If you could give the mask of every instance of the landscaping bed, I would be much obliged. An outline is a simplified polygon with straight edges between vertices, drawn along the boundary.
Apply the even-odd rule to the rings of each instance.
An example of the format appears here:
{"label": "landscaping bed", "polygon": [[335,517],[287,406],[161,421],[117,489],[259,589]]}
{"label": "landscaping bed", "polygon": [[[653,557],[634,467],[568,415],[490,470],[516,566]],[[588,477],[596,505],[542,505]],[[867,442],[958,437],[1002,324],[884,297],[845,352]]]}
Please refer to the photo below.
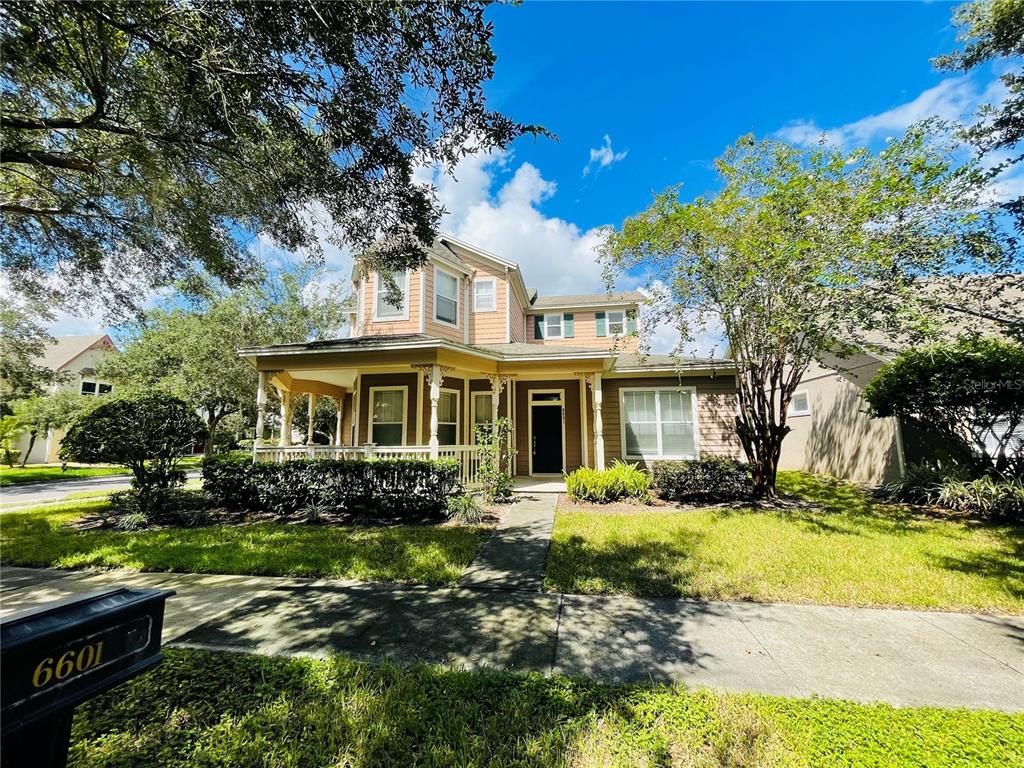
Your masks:
{"label": "landscaping bed", "polygon": [[79,707],[73,724],[71,766],[154,765],[373,766],[377,767],[519,765],[542,766],[866,766],[947,768],[1021,764],[1024,759],[1024,716],[981,711],[905,708],[837,701],[695,691],[666,686],[611,686],[582,680],[493,672],[473,673],[432,666],[370,665],[339,657],[317,660],[169,649],[161,667]]}
{"label": "landscaping bed", "polygon": [[63,504],[4,514],[0,528],[0,560],[7,565],[67,568],[128,568],[143,571],[320,577],[432,584],[454,584],[482,546],[491,529],[485,525],[457,525],[328,526],[275,522],[251,522],[241,518],[195,527],[158,527],[142,531],[81,530],[81,520],[102,518],[110,503],[104,500]]}
{"label": "landscaping bed", "polygon": [[1024,614],[1024,526],[983,522],[968,518],[937,515],[913,507],[883,503],[856,486],[795,472],[782,472],[779,477],[783,509],[746,506],[684,509],[662,503],[652,507],[622,501],[612,505],[581,505],[560,501],[546,575],[546,588],[560,592],[710,599],[801,602],[853,606],[886,606]]}

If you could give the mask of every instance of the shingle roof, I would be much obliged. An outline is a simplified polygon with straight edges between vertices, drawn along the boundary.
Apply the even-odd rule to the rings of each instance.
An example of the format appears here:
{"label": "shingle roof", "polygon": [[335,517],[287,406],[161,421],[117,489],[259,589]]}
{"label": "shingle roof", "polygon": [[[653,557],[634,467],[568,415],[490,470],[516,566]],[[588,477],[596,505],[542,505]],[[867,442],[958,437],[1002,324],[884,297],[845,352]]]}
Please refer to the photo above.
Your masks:
{"label": "shingle roof", "polygon": [[644,294],[638,291],[624,291],[620,292],[553,296],[542,296],[535,299],[532,304],[532,308],[579,306],[587,306],[605,304],[616,304],[642,302],[647,298]]}
{"label": "shingle roof", "polygon": [[108,338],[105,334],[95,334],[91,335],[67,336],[55,337],[54,343],[48,345],[43,354],[35,362],[52,370],[59,370],[92,346]]}
{"label": "shingle roof", "polygon": [[546,345],[535,343],[514,342],[485,345],[474,345],[475,347],[498,354],[514,356],[549,356],[558,355],[608,353],[608,350],[597,347],[584,347],[564,345]]}
{"label": "shingle roof", "polygon": [[617,358],[615,367],[619,369],[640,368],[674,368],[678,369],[716,367],[731,368],[736,364],[733,360],[725,358],[719,358],[688,356],[675,357],[670,355],[660,355],[650,354],[643,356],[636,353],[620,353]]}

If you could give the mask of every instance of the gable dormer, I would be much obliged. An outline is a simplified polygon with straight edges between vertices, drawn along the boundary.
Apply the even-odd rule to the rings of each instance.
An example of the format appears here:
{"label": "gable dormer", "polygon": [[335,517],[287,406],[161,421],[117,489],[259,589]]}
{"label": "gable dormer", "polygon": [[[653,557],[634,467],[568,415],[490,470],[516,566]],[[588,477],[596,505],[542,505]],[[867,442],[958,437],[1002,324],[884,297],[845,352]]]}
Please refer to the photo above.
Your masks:
{"label": "gable dormer", "polygon": [[637,334],[640,302],[644,300],[643,294],[635,291],[609,294],[537,297],[528,311],[529,343],[601,348],[615,347],[624,351],[636,351],[638,344]]}

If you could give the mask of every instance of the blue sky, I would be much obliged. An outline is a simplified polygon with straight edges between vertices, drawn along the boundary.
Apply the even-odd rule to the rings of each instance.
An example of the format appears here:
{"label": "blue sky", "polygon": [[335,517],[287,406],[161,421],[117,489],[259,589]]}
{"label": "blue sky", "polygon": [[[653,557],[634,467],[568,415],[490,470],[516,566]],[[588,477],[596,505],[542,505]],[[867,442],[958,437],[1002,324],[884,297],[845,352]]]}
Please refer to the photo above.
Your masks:
{"label": "blue sky", "polygon": [[[951,119],[970,117],[981,103],[1001,99],[996,70],[989,68],[969,76],[935,70],[929,60],[956,47],[950,3],[527,3],[517,6],[494,6],[487,12],[495,30],[496,76],[487,88],[490,106],[518,120],[543,124],[558,140],[522,138],[507,151],[463,160],[453,178],[422,168],[419,179],[436,185],[449,214],[442,229],[521,264],[528,283],[550,294],[601,290],[603,283],[594,257],[602,225],[616,225],[647,206],[655,192],[681,182],[687,197],[713,191],[717,183],[711,163],[725,147],[746,133],[773,135],[797,143],[814,143],[825,130],[832,141],[845,146],[876,146],[932,113]],[[55,333],[93,332],[97,323],[64,316],[54,328]],[[339,277],[350,273],[349,254],[327,246],[329,268]],[[657,330],[654,351],[668,350],[674,340],[667,329]],[[626,276],[619,287],[634,287],[637,279]],[[1010,181],[1024,186],[1024,172]]]}

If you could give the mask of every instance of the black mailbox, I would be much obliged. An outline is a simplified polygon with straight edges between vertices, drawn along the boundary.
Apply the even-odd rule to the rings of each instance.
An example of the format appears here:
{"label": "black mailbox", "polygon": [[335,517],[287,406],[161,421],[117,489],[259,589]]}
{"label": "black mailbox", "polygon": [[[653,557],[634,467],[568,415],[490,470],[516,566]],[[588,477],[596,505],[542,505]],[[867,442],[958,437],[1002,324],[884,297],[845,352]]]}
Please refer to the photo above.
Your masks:
{"label": "black mailbox", "polygon": [[13,615],[0,622],[0,731],[3,767],[66,765],[73,707],[159,664],[165,603],[174,591],[126,588],[117,588],[55,603]]}

